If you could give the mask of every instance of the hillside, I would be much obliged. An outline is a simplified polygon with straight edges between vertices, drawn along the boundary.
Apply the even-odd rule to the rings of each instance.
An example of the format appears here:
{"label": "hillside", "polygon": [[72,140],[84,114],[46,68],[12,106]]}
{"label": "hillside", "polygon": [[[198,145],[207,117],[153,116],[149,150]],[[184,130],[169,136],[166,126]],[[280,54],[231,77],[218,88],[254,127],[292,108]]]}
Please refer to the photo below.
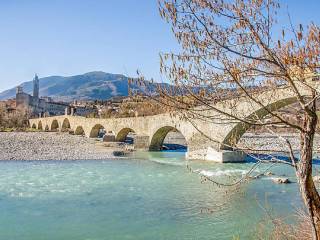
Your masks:
{"label": "hillside", "polygon": [[[128,96],[128,77],[120,74],[114,74],[97,71],[68,77],[58,76],[51,76],[38,79],[40,82],[40,96],[48,96],[61,101],[71,101],[75,99],[88,100],[92,100],[97,99],[102,100],[117,96]],[[16,87],[13,88],[0,93],[0,100],[3,100],[15,97]],[[25,92],[32,93],[32,80],[21,84]],[[130,89],[134,91],[142,91],[138,85],[134,83],[130,83]]]}

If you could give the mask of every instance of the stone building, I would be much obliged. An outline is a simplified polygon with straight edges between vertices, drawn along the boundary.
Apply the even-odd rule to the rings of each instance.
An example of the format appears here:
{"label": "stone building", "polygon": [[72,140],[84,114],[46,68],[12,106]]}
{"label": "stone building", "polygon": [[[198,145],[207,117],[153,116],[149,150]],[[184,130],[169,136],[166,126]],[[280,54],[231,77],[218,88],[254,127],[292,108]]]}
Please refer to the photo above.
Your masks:
{"label": "stone building", "polygon": [[[36,74],[33,80],[33,95],[28,94],[24,92],[22,87],[18,85],[16,92],[16,108],[23,108],[27,109],[31,112],[32,116],[49,116],[69,114],[85,116],[85,115],[95,110],[91,109],[79,107],[74,107],[67,103],[61,102],[57,102],[53,101],[51,97],[39,97],[39,79]],[[69,109],[72,108],[72,111]]]}

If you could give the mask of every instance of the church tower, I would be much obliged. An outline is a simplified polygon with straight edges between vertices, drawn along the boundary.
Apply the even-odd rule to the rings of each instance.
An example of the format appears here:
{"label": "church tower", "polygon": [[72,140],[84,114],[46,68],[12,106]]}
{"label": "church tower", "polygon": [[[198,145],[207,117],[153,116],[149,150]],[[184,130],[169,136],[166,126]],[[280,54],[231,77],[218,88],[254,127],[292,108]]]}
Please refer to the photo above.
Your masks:
{"label": "church tower", "polygon": [[33,97],[37,99],[39,98],[39,79],[36,73],[35,76],[33,80]]}

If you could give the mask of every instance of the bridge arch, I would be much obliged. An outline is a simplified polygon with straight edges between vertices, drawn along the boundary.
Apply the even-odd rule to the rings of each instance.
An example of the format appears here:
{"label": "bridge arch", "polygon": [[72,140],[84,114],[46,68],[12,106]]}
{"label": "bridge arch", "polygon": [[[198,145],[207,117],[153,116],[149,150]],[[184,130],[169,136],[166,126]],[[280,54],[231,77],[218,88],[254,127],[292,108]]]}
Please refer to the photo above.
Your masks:
{"label": "bridge arch", "polygon": [[[276,101],[268,105],[264,108],[261,108],[254,112],[249,115],[246,119],[251,122],[254,122],[262,119],[270,113],[268,112],[273,112],[292,104],[296,102],[297,101],[296,97],[289,97],[291,98],[287,98]],[[237,124],[236,124],[232,129],[227,135],[222,143],[220,147],[220,149],[232,149],[232,147],[236,146],[236,145],[245,132],[253,125],[251,124],[241,122]]]}
{"label": "bridge arch", "polygon": [[85,132],[82,126],[77,126],[79,127],[76,127],[74,134],[77,135],[85,135]]}
{"label": "bridge arch", "polygon": [[58,131],[59,129],[59,125],[58,120],[54,119],[51,124],[51,131]]}
{"label": "bridge arch", "polygon": [[[153,134],[149,148],[150,151],[158,151],[162,149],[163,144],[166,137],[169,132],[178,132],[182,134],[183,135],[177,128],[170,126],[165,126],[160,128]],[[185,139],[185,136],[184,137]]]}
{"label": "bridge arch", "polygon": [[71,127],[70,122],[68,118],[65,118],[63,121],[61,129],[61,131],[69,131],[67,130],[71,129]]}
{"label": "bridge arch", "polygon": [[100,124],[97,124],[93,126],[90,132],[89,137],[92,138],[97,138],[99,134],[100,130],[105,129],[105,128],[104,126]]}
{"label": "bridge arch", "polygon": [[35,123],[32,124],[32,129],[37,129],[37,127]]}
{"label": "bridge arch", "polygon": [[135,131],[131,128],[125,128],[121,129],[118,133],[116,137],[116,141],[119,142],[124,142],[126,139],[129,133],[135,133]]}
{"label": "bridge arch", "polygon": [[38,123],[38,130],[43,130],[42,122],[40,120]]}

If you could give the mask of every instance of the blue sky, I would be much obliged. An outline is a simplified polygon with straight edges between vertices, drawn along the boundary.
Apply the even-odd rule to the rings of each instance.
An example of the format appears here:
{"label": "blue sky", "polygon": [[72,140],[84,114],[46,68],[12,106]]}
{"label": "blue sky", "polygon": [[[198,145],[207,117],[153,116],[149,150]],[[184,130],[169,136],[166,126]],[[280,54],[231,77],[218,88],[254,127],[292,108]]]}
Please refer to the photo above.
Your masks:
{"label": "blue sky", "polygon": [[[13,87],[24,81],[31,80],[35,72],[41,77],[53,75],[63,75],[68,76],[98,70],[114,73],[121,73],[131,76],[135,76],[136,70],[141,70],[147,77],[162,80],[159,71],[159,51],[177,50],[178,46],[170,31],[170,27],[159,17],[157,0],[0,0],[0,91]],[[295,22],[307,23],[312,20],[320,25],[318,14],[320,7],[320,0],[280,0],[283,6],[288,5],[291,15]]]}

